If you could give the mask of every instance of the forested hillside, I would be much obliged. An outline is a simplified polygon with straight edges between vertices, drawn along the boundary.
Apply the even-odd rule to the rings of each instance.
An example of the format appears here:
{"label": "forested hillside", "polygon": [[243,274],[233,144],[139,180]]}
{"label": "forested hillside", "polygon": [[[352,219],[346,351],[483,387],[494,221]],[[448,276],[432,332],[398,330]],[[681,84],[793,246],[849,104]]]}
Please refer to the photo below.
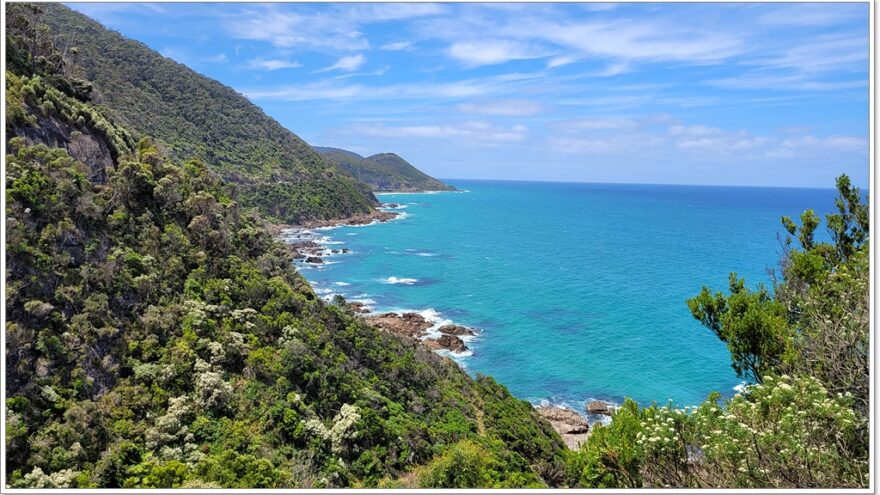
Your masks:
{"label": "forested hillside", "polygon": [[106,29],[98,23],[60,4],[42,4],[45,12],[43,19],[61,52],[81,70],[81,76],[94,85],[93,100],[137,137],[150,136],[175,159],[199,158],[226,181],[236,185],[242,205],[259,207],[265,215],[282,222],[295,223],[306,220],[341,218],[368,211],[377,202],[366,186],[331,166],[306,143],[264,113],[239,93],[155,52],[143,44]]}
{"label": "forested hillside", "polygon": [[331,162],[357,179],[366,183],[375,191],[399,191],[406,192],[455,190],[455,188],[429,176],[416,168],[399,156],[393,153],[383,153],[370,156],[366,158],[350,151],[335,148],[323,147],[314,148]]}
{"label": "forested hillside", "polygon": [[200,156],[179,160],[142,134],[137,140],[118,122],[134,120],[93,103],[89,81],[71,76],[76,71],[39,28],[39,7],[10,3],[7,8],[6,226],[6,476],[11,487],[185,487],[539,486],[563,484],[564,465],[562,440],[528,403],[517,399],[490,378],[472,379],[451,361],[413,343],[375,329],[344,307],[325,305],[293,267],[287,248],[273,240],[256,217],[239,206],[237,194]]}

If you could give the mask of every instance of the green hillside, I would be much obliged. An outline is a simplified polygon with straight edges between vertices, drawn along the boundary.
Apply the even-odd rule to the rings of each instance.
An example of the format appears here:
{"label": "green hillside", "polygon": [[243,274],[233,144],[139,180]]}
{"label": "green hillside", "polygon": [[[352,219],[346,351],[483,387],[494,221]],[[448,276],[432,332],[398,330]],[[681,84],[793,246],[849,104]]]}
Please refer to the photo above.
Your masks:
{"label": "green hillside", "polygon": [[239,93],[155,52],[142,43],[131,40],[60,4],[44,4],[45,14],[43,19],[59,46],[75,47],[76,53],[67,52],[82,70],[82,76],[94,84],[96,101],[124,126],[138,136],[151,136],[160,142],[172,157],[180,159],[196,157],[204,161],[226,181],[237,185],[243,205],[259,207],[264,214],[279,221],[294,223],[306,220],[340,218],[369,211],[376,201],[366,187],[329,165],[309,145],[268,116]]}
{"label": "green hillside", "polygon": [[357,179],[367,184],[375,191],[403,191],[410,192],[439,190],[437,191],[455,190],[455,188],[425,174],[394,153],[381,153],[366,158],[349,151],[335,148],[321,147],[314,148],[333,163]]}
{"label": "green hillside", "polygon": [[540,486],[561,484],[564,471],[562,439],[532,409],[490,378],[471,378],[455,364],[414,343],[375,329],[343,306],[325,305],[295,269],[287,249],[269,235],[258,218],[238,206],[235,190],[199,157],[179,161],[147,138],[138,139],[91,101],[89,82],[68,75],[75,71],[36,27],[40,17],[26,4],[7,4],[6,145],[6,427],[4,467],[9,488],[163,487]]}

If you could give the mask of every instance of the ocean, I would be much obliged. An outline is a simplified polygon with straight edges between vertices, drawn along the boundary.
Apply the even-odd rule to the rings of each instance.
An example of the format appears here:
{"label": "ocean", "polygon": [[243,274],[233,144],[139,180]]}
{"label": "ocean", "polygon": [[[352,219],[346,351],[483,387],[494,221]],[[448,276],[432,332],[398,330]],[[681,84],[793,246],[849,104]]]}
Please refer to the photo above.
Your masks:
{"label": "ocean", "polygon": [[728,397],[741,382],[733,372],[725,345],[693,319],[685,302],[707,285],[714,290],[726,290],[729,272],[736,271],[750,287],[771,282],[768,270],[778,268],[785,233],[779,220],[782,215],[796,216],[811,207],[823,216],[834,209],[834,189],[803,189],[483,181],[448,181],[463,192],[380,195],[381,202],[398,204],[399,219],[380,224],[312,230],[312,234],[329,249],[349,248],[350,252],[326,257],[324,265],[299,265],[303,275],[328,299],[337,294],[367,303],[373,311],[418,311],[438,321],[447,320],[480,330],[469,351],[452,357],[470,373],[491,375],[515,395],[532,402],[566,405],[582,411],[585,401],[600,399],[619,403],[627,396],[643,404],[672,402],[681,406],[699,404],[714,390]]}

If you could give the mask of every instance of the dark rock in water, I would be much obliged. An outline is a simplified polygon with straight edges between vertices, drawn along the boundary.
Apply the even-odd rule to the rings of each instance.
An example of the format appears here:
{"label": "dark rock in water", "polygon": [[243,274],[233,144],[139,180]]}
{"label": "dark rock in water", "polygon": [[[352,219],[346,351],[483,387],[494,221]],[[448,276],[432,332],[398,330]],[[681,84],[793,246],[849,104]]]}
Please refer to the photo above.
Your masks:
{"label": "dark rock in water", "polygon": [[562,438],[568,448],[572,450],[578,450],[582,444],[586,442],[589,434],[589,425],[586,419],[576,412],[570,409],[559,407],[542,406],[536,407],[536,411],[545,419],[546,419]]}
{"label": "dark rock in water", "polygon": [[441,333],[451,335],[475,335],[474,331],[466,327],[458,325],[450,324],[440,326],[439,330]]}
{"label": "dark rock in water", "polygon": [[319,257],[315,256],[309,256],[305,258],[305,262],[307,263],[318,264],[322,264],[323,260]]}
{"label": "dark rock in water", "polygon": [[332,248],[331,253],[336,254],[340,254],[342,251],[339,249],[333,249]]}
{"label": "dark rock in water", "polygon": [[586,406],[586,411],[591,414],[611,416],[614,411],[614,405],[607,402],[601,401],[590,401]]}
{"label": "dark rock in water", "polygon": [[468,350],[467,346],[464,343],[459,337],[452,335],[446,334],[442,334],[437,340],[438,344],[442,347],[454,352],[458,352],[459,353]]}
{"label": "dark rock in water", "polygon": [[341,253],[349,253],[351,252],[350,249],[346,248],[342,248],[341,251]]}

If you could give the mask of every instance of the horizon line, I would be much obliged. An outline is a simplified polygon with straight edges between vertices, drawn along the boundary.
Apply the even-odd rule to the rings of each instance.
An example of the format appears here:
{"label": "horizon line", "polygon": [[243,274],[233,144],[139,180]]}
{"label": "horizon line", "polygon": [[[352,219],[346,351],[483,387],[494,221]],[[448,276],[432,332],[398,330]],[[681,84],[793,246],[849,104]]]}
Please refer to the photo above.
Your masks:
{"label": "horizon line", "polygon": [[[578,184],[599,185],[626,185],[659,186],[698,187],[758,188],[773,189],[801,189],[824,190],[836,190],[836,187],[801,186],[783,185],[757,185],[735,184],[695,184],[673,183],[629,182],[613,182],[593,181],[571,180],[552,180],[530,179],[510,179],[500,178],[498,179],[453,177],[435,177],[441,181],[465,181],[488,182],[511,182],[534,183]],[[870,191],[870,187],[857,184],[853,184],[862,191]]]}

